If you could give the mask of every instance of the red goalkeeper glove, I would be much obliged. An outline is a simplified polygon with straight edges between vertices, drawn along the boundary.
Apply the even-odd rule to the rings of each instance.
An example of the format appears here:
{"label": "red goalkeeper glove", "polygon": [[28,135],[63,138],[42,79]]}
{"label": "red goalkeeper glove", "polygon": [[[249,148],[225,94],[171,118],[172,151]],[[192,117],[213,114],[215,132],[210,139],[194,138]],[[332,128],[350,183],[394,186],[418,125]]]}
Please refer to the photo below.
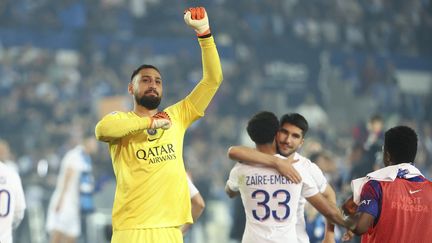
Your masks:
{"label": "red goalkeeper glove", "polygon": [[208,17],[206,11],[204,7],[191,7],[193,8],[189,8],[184,11],[184,19],[187,25],[194,29],[197,34],[198,37],[202,37],[211,34],[210,30]]}
{"label": "red goalkeeper glove", "polygon": [[156,129],[161,128],[165,130],[170,128],[171,126],[171,120],[168,114],[167,113],[162,111],[157,113],[151,117],[151,123],[150,128]]}

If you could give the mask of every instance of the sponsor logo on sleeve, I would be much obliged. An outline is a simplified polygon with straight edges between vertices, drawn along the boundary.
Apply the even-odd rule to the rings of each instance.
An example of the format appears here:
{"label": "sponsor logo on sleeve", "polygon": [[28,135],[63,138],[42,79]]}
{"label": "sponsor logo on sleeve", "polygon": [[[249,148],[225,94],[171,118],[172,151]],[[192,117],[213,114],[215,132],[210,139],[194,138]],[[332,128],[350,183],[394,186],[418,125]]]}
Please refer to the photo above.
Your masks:
{"label": "sponsor logo on sleeve", "polygon": [[362,204],[366,205],[369,205],[371,201],[372,200],[362,200],[359,205],[364,205]]}

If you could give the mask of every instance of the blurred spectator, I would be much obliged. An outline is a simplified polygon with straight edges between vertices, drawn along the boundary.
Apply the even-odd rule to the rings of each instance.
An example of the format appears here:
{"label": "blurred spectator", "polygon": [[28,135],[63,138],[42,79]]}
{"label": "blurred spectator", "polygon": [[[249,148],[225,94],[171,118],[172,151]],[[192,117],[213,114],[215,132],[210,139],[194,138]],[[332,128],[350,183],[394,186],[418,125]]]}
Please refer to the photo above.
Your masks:
{"label": "blurred spectator", "polygon": [[92,195],[94,188],[94,181],[92,173],[92,168],[91,155],[97,152],[98,145],[92,133],[84,138],[82,143],[66,153],[63,159],[56,188],[52,196],[48,211],[47,220],[47,230],[49,231],[51,239],[50,242],[55,243],[65,242],[74,243],[81,234],[81,214],[94,211],[94,205]]}
{"label": "blurred spectator", "polygon": [[321,169],[324,175],[328,181],[330,185],[336,185],[339,179],[339,175],[338,173],[339,169],[337,164],[336,163],[336,162],[330,153],[326,151],[320,151],[310,155],[309,158],[312,161]]}
{"label": "blurred spectator", "polygon": [[326,112],[316,101],[315,96],[308,94],[305,98],[304,102],[297,107],[296,112],[300,114],[304,114],[304,115],[307,120],[309,124],[310,133],[317,135],[321,138],[325,140],[325,133],[327,130],[328,122],[329,118]]}
{"label": "blurred spectator", "polygon": [[367,130],[368,132],[366,140],[363,146],[366,152],[366,160],[373,166],[370,168],[368,168],[368,172],[378,169],[378,166],[382,166],[381,163],[382,160],[381,155],[382,147],[384,143],[384,121],[381,115],[372,115],[368,121],[367,126]]}
{"label": "blurred spectator", "polygon": [[14,162],[14,158],[10,150],[9,143],[8,145],[7,141],[0,139],[0,161],[1,161],[6,165],[8,166],[16,172],[19,173],[19,168],[15,161]]}
{"label": "blurred spectator", "polygon": [[[309,238],[310,243],[319,243],[323,241],[324,237],[325,230],[326,224],[326,218],[319,213],[312,205],[308,204],[306,204],[305,208],[306,228]],[[341,239],[341,231],[339,227],[335,227],[334,240],[335,243],[339,243],[342,242]]]}
{"label": "blurred spectator", "polygon": [[350,150],[349,154],[348,155],[348,160],[351,167],[350,175],[350,179],[347,181],[349,182],[353,179],[359,178],[365,174],[362,172],[368,172],[370,166],[368,166],[368,162],[366,159],[365,152],[363,144],[357,143],[355,143]]}
{"label": "blurred spectator", "polygon": [[429,165],[431,165],[432,163],[432,125],[429,123],[425,123],[423,127],[423,137],[419,138],[421,139],[427,153],[427,159],[425,160],[429,161]]}
{"label": "blurred spectator", "polygon": [[376,65],[375,60],[372,56],[367,56],[361,71],[361,79],[363,90],[363,92],[370,92],[371,87],[375,85],[381,78],[379,70]]}
{"label": "blurred spectator", "polygon": [[13,239],[12,235],[13,229],[16,229],[23,219],[26,207],[23,188],[19,174],[7,165],[0,161],[0,196],[1,200],[0,209],[0,241],[6,243],[12,243]]}

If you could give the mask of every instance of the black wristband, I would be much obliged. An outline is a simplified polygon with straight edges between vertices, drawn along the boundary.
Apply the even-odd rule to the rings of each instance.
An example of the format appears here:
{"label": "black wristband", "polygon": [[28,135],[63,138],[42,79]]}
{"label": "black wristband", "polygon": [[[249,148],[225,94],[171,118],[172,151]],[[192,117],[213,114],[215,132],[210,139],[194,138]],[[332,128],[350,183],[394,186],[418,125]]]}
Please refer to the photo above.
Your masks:
{"label": "black wristband", "polygon": [[198,36],[198,38],[207,38],[211,36],[212,36],[211,33],[201,36]]}

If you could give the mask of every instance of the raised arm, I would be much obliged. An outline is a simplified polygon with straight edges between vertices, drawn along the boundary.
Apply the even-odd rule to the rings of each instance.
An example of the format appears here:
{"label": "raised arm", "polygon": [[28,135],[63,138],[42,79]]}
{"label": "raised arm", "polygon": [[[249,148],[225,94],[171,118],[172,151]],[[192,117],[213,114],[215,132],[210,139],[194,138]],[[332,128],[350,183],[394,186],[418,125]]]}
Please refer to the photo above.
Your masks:
{"label": "raised arm", "polygon": [[202,54],[202,61],[203,77],[193,90],[186,98],[190,102],[195,106],[196,110],[199,114],[204,114],[205,109],[206,109],[211,101],[222,82],[223,77],[221,65],[216,45],[210,31],[209,23],[207,13],[203,7],[199,7],[195,8],[190,8],[185,11],[184,18],[187,25],[188,25],[196,31]]}
{"label": "raised arm", "polygon": [[296,160],[287,159],[283,159],[273,155],[266,154],[249,147],[243,146],[233,146],[228,149],[228,156],[230,159],[243,162],[247,164],[256,165],[261,165],[270,167],[276,169],[280,174],[285,176],[295,183],[301,183],[301,177],[299,173],[295,169],[292,164]]}

